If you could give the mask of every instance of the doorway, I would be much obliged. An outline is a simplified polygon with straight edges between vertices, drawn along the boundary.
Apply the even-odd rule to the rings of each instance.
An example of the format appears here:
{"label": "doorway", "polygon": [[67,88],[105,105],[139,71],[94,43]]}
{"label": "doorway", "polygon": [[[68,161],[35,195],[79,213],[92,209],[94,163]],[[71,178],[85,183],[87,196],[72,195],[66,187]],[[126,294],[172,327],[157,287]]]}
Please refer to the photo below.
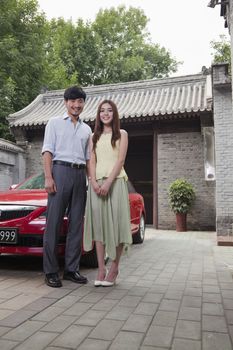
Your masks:
{"label": "doorway", "polygon": [[136,190],[138,192],[143,195],[145,204],[146,214],[146,224],[153,224],[153,135],[144,135],[142,136],[130,136],[127,156],[125,164],[125,168],[129,178]]}

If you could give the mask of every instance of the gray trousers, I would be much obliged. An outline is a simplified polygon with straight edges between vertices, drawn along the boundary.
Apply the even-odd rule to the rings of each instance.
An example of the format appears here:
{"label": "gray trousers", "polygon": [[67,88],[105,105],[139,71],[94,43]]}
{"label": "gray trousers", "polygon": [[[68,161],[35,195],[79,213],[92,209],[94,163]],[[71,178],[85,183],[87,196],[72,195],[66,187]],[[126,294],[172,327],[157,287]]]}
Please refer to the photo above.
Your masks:
{"label": "gray trousers", "polygon": [[79,264],[81,255],[82,243],[83,224],[86,196],[86,169],[77,169],[55,164],[52,170],[53,176],[57,189],[57,193],[48,195],[48,202],[46,223],[46,227],[44,235],[43,262],[44,274],[59,272],[59,267],[57,255],[57,249],[60,232],[66,208],[68,208],[68,229],[66,241],[65,258],[65,271],[75,271],[79,269]]}

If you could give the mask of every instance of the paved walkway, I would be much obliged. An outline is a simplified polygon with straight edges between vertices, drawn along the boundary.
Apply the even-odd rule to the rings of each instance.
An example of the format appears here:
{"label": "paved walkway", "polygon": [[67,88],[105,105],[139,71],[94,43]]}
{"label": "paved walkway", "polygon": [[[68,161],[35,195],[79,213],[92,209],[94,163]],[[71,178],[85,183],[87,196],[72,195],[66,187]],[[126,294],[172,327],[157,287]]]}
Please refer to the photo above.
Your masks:
{"label": "paved walkway", "polygon": [[129,257],[123,256],[121,263],[121,272],[118,286],[107,288],[93,286],[96,270],[82,269],[82,273],[86,274],[90,281],[87,285],[81,286],[65,280],[62,288],[54,289],[46,287],[41,269],[41,259],[0,256],[0,350],[14,349],[21,350],[59,350],[63,349],[96,350],[153,350],[171,349],[176,350],[232,350],[233,328],[233,247],[216,247],[216,236],[214,232],[194,232],[178,233],[174,231],[158,231],[148,228],[146,234],[146,239],[143,245],[133,245]]}

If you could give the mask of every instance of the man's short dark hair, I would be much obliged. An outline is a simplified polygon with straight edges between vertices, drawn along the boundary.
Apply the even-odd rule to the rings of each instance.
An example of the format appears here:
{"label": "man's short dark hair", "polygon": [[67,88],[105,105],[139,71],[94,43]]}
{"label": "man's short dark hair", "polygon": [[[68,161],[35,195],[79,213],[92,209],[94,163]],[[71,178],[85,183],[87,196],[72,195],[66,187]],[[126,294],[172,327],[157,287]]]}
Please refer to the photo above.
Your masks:
{"label": "man's short dark hair", "polygon": [[85,102],[86,96],[86,94],[82,88],[78,86],[73,86],[68,88],[67,88],[64,93],[64,98],[66,101],[72,99],[76,99],[83,98]]}

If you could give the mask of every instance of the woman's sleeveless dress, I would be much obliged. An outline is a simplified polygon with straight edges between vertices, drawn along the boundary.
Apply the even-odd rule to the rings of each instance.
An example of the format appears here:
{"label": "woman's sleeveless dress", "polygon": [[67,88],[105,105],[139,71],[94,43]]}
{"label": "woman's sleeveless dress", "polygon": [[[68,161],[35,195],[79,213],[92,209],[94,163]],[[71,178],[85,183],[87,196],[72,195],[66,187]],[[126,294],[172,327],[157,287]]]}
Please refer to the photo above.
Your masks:
{"label": "woman's sleeveless dress", "polygon": [[[84,250],[89,252],[93,247],[93,241],[101,241],[105,246],[106,255],[113,260],[116,258],[116,248],[120,243],[123,243],[125,253],[132,242],[130,219],[130,212],[127,182],[127,176],[123,167],[120,173],[113,183],[106,197],[98,196],[94,191],[90,183],[88,189],[85,215],[84,230]],[[97,143],[96,152],[97,161],[96,168],[96,180],[101,184],[109,176],[118,157],[119,153],[119,139],[116,143],[116,147],[114,149],[111,144],[111,138],[112,134],[102,134]]]}

